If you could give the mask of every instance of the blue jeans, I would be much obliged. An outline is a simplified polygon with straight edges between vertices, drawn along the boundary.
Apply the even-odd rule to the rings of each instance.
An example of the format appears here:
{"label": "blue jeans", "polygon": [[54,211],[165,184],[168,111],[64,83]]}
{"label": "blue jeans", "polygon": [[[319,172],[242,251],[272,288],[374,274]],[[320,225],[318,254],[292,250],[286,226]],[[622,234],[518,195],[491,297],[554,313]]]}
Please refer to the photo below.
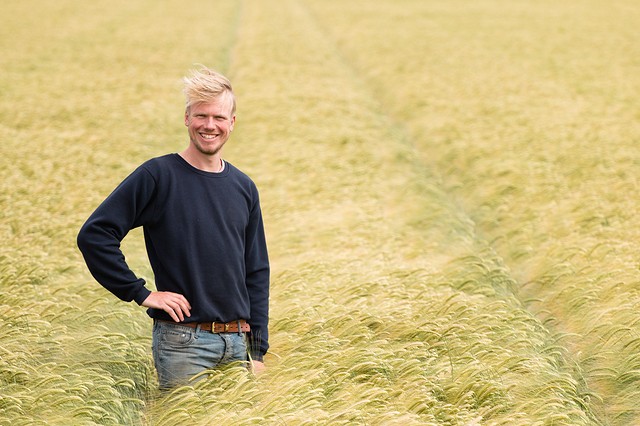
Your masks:
{"label": "blue jeans", "polygon": [[177,324],[159,321],[154,321],[152,346],[154,362],[158,375],[160,389],[167,389],[183,384],[188,383],[190,378],[202,371],[238,361],[247,361],[247,349],[245,335],[237,333],[213,333]]}

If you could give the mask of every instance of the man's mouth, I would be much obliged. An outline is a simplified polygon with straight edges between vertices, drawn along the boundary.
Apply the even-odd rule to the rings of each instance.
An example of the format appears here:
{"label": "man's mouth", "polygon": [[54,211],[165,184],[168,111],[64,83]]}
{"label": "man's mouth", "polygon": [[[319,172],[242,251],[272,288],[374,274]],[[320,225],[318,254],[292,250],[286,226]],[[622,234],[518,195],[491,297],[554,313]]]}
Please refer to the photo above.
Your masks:
{"label": "man's mouth", "polygon": [[217,138],[217,134],[206,134],[200,133],[200,134],[203,139],[207,139],[210,140],[215,138],[216,136]]}

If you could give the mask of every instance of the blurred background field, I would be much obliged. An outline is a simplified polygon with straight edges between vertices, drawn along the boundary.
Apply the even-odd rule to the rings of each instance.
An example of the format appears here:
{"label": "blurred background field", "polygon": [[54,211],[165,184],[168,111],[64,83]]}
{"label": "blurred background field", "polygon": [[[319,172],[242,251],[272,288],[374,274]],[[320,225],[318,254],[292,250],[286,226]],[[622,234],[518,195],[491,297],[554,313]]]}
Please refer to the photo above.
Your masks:
{"label": "blurred background field", "polygon": [[[24,0],[0,4],[0,188],[0,425],[208,425],[212,424],[533,425],[632,425],[640,423],[640,221],[638,217],[640,144],[640,5],[632,1],[387,1],[337,0],[223,1]],[[75,236],[82,222],[108,193],[142,161],[186,146],[180,79],[196,62],[220,69],[231,78],[239,98],[237,127],[224,156],[251,176],[260,188],[272,262],[271,343],[267,372],[256,378],[238,368],[215,373],[196,385],[159,396],[151,358],[150,321],[141,307],[120,302],[92,281],[75,247]],[[123,244],[129,265],[154,286],[140,231],[135,229]]]}

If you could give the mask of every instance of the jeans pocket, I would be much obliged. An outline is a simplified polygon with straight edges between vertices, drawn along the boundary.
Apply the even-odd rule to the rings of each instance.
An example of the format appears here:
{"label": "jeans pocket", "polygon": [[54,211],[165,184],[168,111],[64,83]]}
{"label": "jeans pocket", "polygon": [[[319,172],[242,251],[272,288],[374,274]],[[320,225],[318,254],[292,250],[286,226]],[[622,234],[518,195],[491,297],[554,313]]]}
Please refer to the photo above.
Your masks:
{"label": "jeans pocket", "polygon": [[161,342],[166,344],[173,345],[182,346],[191,344],[195,338],[195,330],[186,329],[182,327],[175,327],[172,326],[168,327],[163,327],[161,332],[160,337]]}

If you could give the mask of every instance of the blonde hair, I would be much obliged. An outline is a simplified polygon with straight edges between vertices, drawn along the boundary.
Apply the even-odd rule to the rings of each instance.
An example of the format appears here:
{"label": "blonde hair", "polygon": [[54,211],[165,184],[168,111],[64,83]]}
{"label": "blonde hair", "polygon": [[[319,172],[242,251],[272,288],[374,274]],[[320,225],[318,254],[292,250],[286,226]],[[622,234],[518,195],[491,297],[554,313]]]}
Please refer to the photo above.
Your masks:
{"label": "blonde hair", "polygon": [[186,98],[186,110],[188,111],[192,105],[202,102],[210,102],[222,96],[229,97],[232,102],[232,115],[235,115],[236,105],[235,96],[230,81],[223,75],[202,65],[199,69],[192,70],[190,76],[183,78],[184,87],[183,92]]}

